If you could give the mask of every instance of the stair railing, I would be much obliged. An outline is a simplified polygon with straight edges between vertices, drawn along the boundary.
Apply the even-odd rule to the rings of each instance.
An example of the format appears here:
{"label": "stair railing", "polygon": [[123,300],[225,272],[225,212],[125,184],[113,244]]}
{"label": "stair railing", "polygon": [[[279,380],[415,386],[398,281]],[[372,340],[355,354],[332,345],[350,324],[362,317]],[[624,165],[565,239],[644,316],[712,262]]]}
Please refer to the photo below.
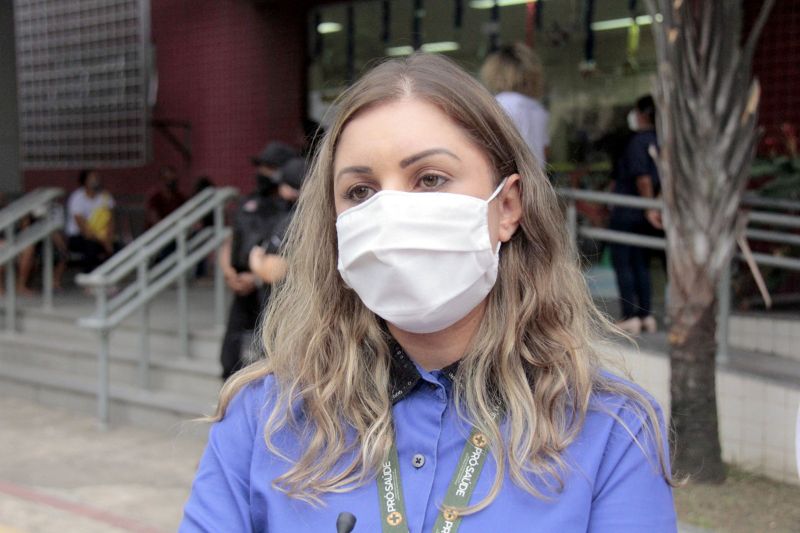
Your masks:
{"label": "stair railing", "polygon": [[[52,235],[64,227],[63,211],[58,204],[58,200],[64,195],[63,190],[58,188],[39,188],[21,197],[0,211],[0,237],[3,241],[0,245],[0,267],[5,267],[5,327],[8,332],[16,331],[17,319],[16,270],[15,259],[26,249],[43,241],[43,308],[52,311],[53,303],[53,273],[54,259]],[[32,216],[32,222],[21,228],[21,222]]]}
{"label": "stair railing", "polygon": [[[178,335],[181,354],[190,356],[188,317],[188,275],[196,265],[213,252],[218,251],[232,231],[224,225],[224,211],[226,204],[238,194],[237,189],[226,187],[204,189],[89,274],[80,275],[77,279],[79,285],[91,289],[96,298],[96,308],[92,315],[79,319],[78,326],[97,331],[99,339],[98,366],[98,416],[102,425],[107,425],[109,417],[109,382],[110,334],[121,322],[138,312],[139,316],[139,383],[147,389],[150,381],[149,310],[152,301],[173,284],[177,284],[177,299]],[[225,318],[225,289],[222,270],[218,267],[214,268],[214,315],[216,325],[221,328]],[[199,227],[203,219],[213,213],[213,227]]]}
{"label": "stair railing", "polygon": [[[622,206],[640,209],[664,209],[664,203],[662,199],[645,198],[606,192],[560,188],[556,191],[566,204],[566,218],[568,231],[577,250],[577,239],[581,237],[593,239],[604,242],[617,243],[658,250],[666,250],[666,241],[664,237],[657,237],[603,228],[597,228],[579,224],[577,205],[577,201],[615,206]],[[800,238],[795,232],[800,229],[800,217],[787,214],[752,210],[747,213],[748,223],[763,225],[784,229],[784,231],[764,230],[748,226],[745,230],[745,236],[751,240],[800,246]],[[729,323],[731,312],[731,265],[727,264],[723,270],[717,289],[718,293],[717,324],[717,362],[726,363],[729,357]],[[752,253],[752,259],[756,264],[794,271],[800,271],[800,258],[776,256],[764,253]],[[752,196],[746,196],[741,204],[746,207],[768,208],[796,212],[800,207],[800,203],[787,200],[764,199]],[[745,261],[745,256],[741,253],[736,253],[732,260]]]}

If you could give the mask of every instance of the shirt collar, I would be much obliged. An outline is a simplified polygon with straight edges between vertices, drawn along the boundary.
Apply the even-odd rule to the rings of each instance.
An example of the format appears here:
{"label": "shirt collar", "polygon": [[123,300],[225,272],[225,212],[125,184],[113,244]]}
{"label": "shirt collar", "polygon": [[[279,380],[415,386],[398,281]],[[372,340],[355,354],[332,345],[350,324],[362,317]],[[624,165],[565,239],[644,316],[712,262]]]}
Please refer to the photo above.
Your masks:
{"label": "shirt collar", "polygon": [[[419,382],[422,378],[414,363],[396,340],[390,339],[391,360],[390,377],[390,398],[393,404],[398,402],[407,396]],[[458,360],[441,370],[442,374],[452,382],[455,380],[456,372],[458,368]]]}

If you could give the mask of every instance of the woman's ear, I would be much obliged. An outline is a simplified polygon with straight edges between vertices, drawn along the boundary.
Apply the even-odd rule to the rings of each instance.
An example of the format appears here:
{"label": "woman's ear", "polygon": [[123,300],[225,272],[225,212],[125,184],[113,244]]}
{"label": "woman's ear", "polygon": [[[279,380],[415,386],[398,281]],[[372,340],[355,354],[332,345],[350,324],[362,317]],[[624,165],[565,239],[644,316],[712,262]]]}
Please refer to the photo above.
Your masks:
{"label": "woman's ear", "polygon": [[522,204],[520,186],[520,176],[516,173],[507,177],[503,189],[498,196],[499,223],[498,232],[498,237],[501,242],[508,242],[516,231],[519,225],[522,214]]}

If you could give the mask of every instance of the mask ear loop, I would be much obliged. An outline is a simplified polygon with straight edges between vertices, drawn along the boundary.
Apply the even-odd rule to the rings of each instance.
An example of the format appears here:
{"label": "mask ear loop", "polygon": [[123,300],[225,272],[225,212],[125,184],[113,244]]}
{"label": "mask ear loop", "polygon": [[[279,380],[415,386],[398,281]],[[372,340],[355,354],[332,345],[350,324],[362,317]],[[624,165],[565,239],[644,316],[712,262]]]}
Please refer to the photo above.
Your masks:
{"label": "mask ear loop", "polygon": [[508,176],[504,178],[503,179],[498,186],[494,191],[490,197],[488,198],[487,203],[489,203],[493,201],[499,194],[502,190],[508,179]]}
{"label": "mask ear loop", "polygon": [[[502,190],[508,180],[508,176],[504,177],[500,183],[486,202],[487,205],[497,198],[497,197]],[[500,249],[501,249],[503,242],[498,240],[497,248],[495,252],[499,260]]]}

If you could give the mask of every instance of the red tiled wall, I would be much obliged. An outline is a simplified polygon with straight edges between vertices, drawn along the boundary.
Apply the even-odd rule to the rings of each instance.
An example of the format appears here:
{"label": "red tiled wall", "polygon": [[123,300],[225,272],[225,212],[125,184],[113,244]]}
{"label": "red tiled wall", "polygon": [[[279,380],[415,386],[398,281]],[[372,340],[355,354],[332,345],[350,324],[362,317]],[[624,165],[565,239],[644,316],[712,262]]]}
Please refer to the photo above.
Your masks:
{"label": "red tiled wall", "polygon": [[[159,165],[172,164],[178,168],[183,190],[189,191],[198,175],[207,174],[218,184],[233,185],[248,193],[253,188],[250,157],[258,152],[268,140],[277,139],[296,144],[302,139],[300,121],[304,109],[305,41],[305,14],[303,9],[278,7],[275,3],[266,8],[258,8],[253,0],[157,0],[152,3],[152,39],[155,44],[159,79],[158,96],[153,118],[191,121],[192,162],[186,163],[176,149],[156,130],[152,131],[153,147],[153,163],[145,167],[132,169],[111,169],[102,171],[107,188],[114,194],[141,194],[152,188]],[[49,184],[74,189],[77,171],[26,171],[24,177],[26,190]]]}
{"label": "red tiled wall", "polygon": [[[759,78],[762,89],[762,99],[760,113],[760,123],[771,131],[786,121],[800,127],[800,0],[777,0],[762,33],[755,55],[753,67],[755,75]],[[757,16],[763,0],[744,0],[746,26],[750,27]]]}

